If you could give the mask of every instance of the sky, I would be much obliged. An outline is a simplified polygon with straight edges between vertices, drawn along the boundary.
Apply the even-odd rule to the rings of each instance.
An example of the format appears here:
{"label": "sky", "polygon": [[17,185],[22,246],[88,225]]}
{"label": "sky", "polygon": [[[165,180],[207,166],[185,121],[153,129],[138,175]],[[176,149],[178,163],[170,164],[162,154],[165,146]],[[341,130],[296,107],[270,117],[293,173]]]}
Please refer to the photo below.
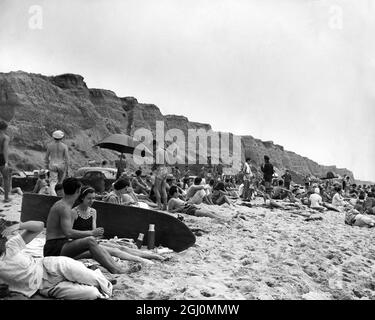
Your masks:
{"label": "sky", "polygon": [[375,108],[375,43],[372,38],[375,33],[375,3],[371,0],[177,0],[0,0],[0,72],[23,71],[51,75],[74,73],[82,75],[89,88],[102,88],[112,90],[119,96],[135,96],[140,102],[157,104],[163,114],[185,115],[192,121],[212,124],[213,129],[272,141],[321,164],[345,167],[353,171],[357,179],[375,181]]}

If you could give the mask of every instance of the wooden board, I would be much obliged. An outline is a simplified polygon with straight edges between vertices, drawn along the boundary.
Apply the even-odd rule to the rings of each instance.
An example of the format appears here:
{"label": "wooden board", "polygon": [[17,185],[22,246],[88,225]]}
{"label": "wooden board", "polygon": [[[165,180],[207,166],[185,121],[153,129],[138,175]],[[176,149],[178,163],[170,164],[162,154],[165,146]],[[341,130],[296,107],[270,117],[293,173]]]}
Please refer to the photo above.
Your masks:
{"label": "wooden board", "polygon": [[[147,245],[147,233],[149,224],[155,224],[155,245],[160,246],[167,247],[177,252],[185,250],[195,243],[195,236],[185,224],[173,216],[162,212],[144,209],[136,207],[118,205],[95,201],[93,206],[97,211],[97,226],[105,229],[104,238],[110,238],[117,236],[120,238],[131,238],[136,240],[140,232],[145,234],[144,245]],[[56,197],[29,193],[25,193],[22,200],[21,219],[22,222],[33,220],[47,222],[48,213],[53,204],[61,198]]]}

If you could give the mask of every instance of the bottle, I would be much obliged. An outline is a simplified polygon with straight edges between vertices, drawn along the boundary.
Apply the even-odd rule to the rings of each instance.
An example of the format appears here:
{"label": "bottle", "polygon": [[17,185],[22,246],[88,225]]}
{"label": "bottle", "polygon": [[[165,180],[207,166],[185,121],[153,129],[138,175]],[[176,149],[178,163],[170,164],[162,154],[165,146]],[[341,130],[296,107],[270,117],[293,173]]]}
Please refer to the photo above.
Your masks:
{"label": "bottle", "polygon": [[139,233],[139,235],[136,241],[136,245],[138,249],[141,249],[143,243],[144,235],[143,233]]}
{"label": "bottle", "polygon": [[154,249],[155,245],[155,226],[154,224],[150,224],[149,226],[148,235],[148,249],[150,250]]}

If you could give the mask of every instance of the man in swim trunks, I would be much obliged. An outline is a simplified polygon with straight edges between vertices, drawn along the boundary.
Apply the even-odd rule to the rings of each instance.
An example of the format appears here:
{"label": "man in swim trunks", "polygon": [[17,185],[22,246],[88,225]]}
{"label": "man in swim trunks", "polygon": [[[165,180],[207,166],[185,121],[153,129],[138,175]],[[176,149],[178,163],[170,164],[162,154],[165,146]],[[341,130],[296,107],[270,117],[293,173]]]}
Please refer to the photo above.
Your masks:
{"label": "man in swim trunks", "polygon": [[8,158],[8,153],[9,143],[10,139],[8,135],[6,135],[6,132],[8,125],[5,121],[1,120],[0,121],[0,171],[2,175],[3,179],[4,189],[4,202],[9,202],[12,200],[9,198],[9,194],[11,187],[11,171],[9,167]]}
{"label": "man in swim trunks", "polygon": [[51,194],[56,196],[54,188],[57,183],[61,183],[65,178],[67,174],[69,163],[68,146],[61,141],[64,137],[64,133],[59,130],[52,133],[54,141],[47,146],[47,150],[45,158],[45,164],[47,169],[50,170],[50,180]]}
{"label": "man in swim trunks", "polygon": [[68,178],[63,181],[64,197],[55,203],[50,210],[47,221],[46,236],[46,242],[44,248],[44,256],[67,256],[75,259],[88,258],[92,258],[98,262],[112,273],[124,273],[127,272],[117,265],[109,254],[98,245],[96,238],[102,236],[104,232],[104,228],[98,228],[88,231],[79,231],[73,229],[74,217],[72,210],[74,204],[80,195],[81,185],[79,181],[75,178]]}

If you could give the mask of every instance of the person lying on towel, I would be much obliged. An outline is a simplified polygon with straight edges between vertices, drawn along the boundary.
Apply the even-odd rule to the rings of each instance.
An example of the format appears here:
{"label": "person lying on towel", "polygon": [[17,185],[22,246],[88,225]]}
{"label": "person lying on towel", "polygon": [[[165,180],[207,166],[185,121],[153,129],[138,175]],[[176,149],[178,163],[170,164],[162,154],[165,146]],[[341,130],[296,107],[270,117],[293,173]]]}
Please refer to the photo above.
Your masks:
{"label": "person lying on towel", "polygon": [[[8,285],[11,292],[16,292],[31,298],[37,292],[46,297],[51,297],[61,299],[83,300],[106,299],[112,297],[112,285],[101,272],[99,269],[94,271],[86,268],[84,264],[68,257],[53,257],[35,258],[23,251],[28,243],[32,241],[44,228],[44,222],[30,221],[12,226],[8,228],[5,225],[5,220],[0,220],[0,281]],[[14,236],[10,236],[18,229],[23,231]]]}

